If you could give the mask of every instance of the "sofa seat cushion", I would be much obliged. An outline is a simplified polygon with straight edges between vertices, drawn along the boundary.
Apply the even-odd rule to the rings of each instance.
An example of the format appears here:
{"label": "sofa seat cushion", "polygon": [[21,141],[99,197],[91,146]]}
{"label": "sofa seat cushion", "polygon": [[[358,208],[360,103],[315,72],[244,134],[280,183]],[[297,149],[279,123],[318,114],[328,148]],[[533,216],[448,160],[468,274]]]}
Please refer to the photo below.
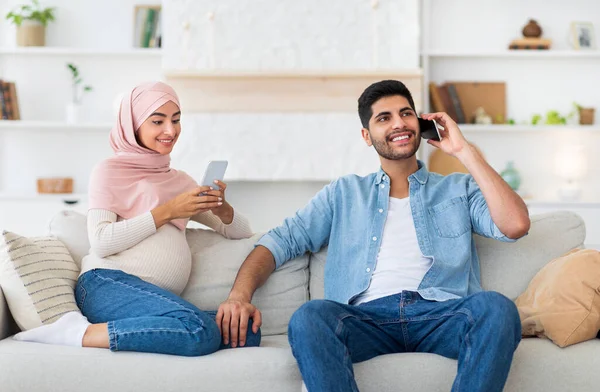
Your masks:
{"label": "sofa seat cushion", "polygon": [[205,357],[180,357],[167,355],[123,352],[115,353],[105,349],[79,348],[22,342],[10,338],[0,341],[0,391],[5,392],[38,392],[56,390],[63,392],[144,391],[213,392],[228,391],[261,392],[267,391],[296,392],[301,390],[301,377],[290,349],[285,335],[263,337],[261,347],[224,350]]}
{"label": "sofa seat cushion", "polygon": [[[585,342],[562,349],[546,339],[528,338],[523,340],[516,351],[507,383],[503,392],[540,391],[568,391],[589,392],[596,391],[600,382],[600,372],[597,371],[600,365],[600,339]],[[420,353],[410,353],[406,354],[391,354],[377,357],[353,366],[359,390],[365,392],[409,391],[414,392],[446,392],[450,390],[456,374],[457,361],[436,355]]]}

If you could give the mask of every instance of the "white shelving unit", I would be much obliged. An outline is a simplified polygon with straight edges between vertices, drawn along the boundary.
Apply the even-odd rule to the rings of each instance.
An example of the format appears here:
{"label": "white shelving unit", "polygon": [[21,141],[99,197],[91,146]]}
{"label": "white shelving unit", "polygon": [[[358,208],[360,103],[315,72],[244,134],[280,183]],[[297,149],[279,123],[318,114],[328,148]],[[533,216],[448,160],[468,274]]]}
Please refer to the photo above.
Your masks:
{"label": "white shelving unit", "polygon": [[[599,20],[588,16],[600,12],[600,4],[590,7],[590,3],[577,0],[568,4],[548,6],[541,0],[522,3],[517,0],[491,0],[484,2],[473,0],[461,0],[460,7],[443,0],[424,0],[422,4],[422,29],[421,64],[423,68],[424,108],[430,112],[429,83],[462,82],[506,82],[507,118],[513,118],[518,125],[501,124],[491,125],[459,124],[460,128],[468,140],[480,147],[489,163],[500,172],[508,161],[514,161],[523,178],[522,185],[523,191],[533,197],[525,200],[532,214],[568,209],[578,214],[586,221],[588,243],[600,245],[600,160],[596,151],[600,143],[600,100],[597,94],[600,84],[597,71],[600,66],[600,49],[570,50],[567,36],[571,22],[575,20]],[[583,192],[582,199],[577,201],[559,200],[556,196],[563,180],[556,174],[558,148],[569,143],[579,143],[587,147],[587,177],[580,182]],[[557,110],[564,116],[572,109],[573,102],[597,108],[595,125],[520,125],[536,113],[543,116],[550,110]],[[552,48],[548,50],[508,50],[510,40],[520,37],[522,26],[532,17],[540,22],[546,38],[552,38]],[[489,20],[491,10],[495,21]],[[425,160],[430,149],[423,154]]]}
{"label": "white shelving unit", "polygon": [[600,59],[600,50],[586,50],[582,51],[568,50],[511,50],[489,51],[479,51],[475,52],[457,51],[431,50],[422,52],[422,56],[430,58],[452,58],[458,59],[467,58],[475,58],[510,59],[514,58],[548,60],[549,59]]}
{"label": "white shelving unit", "polygon": [[84,48],[59,47],[0,47],[0,55],[21,55],[25,56],[30,55],[61,56],[129,56],[134,57],[141,56],[153,56],[157,57],[161,56],[161,49],[149,48],[137,48],[118,50],[92,49]]}
{"label": "white shelving unit", "polygon": [[55,202],[57,201],[69,203],[70,202],[79,202],[83,200],[87,200],[87,194],[78,194],[74,193],[68,194],[42,194],[20,193],[0,193],[0,201],[30,201],[51,202]]}
{"label": "white shelving unit", "polygon": [[596,134],[600,134],[600,126],[596,125],[521,125],[517,124],[513,125],[507,124],[493,124],[489,125],[469,124],[460,124],[459,126],[462,132],[472,134],[483,134],[506,133],[519,133],[523,134],[528,133],[542,133],[546,134],[554,132],[577,134],[585,133]]}
{"label": "white shelving unit", "polygon": [[73,124],[61,122],[32,121],[12,120],[0,120],[0,131],[9,131],[13,130],[26,131],[46,131],[50,132],[61,131],[70,131],[103,132],[108,132],[114,124],[110,123],[77,123]]}

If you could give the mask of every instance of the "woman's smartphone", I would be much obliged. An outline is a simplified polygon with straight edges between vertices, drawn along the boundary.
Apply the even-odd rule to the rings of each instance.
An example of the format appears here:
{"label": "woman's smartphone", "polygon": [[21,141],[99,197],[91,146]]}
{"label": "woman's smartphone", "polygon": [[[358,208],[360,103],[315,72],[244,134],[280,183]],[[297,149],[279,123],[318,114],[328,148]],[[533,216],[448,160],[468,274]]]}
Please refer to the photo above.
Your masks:
{"label": "woman's smartphone", "polygon": [[211,186],[215,187],[215,180],[223,181],[225,173],[228,163],[228,161],[210,161],[207,167],[201,182],[200,185],[203,186]]}
{"label": "woman's smartphone", "polygon": [[421,137],[425,139],[430,139],[436,141],[440,141],[441,139],[437,122],[434,120],[426,120],[419,117],[418,119],[421,133]]}

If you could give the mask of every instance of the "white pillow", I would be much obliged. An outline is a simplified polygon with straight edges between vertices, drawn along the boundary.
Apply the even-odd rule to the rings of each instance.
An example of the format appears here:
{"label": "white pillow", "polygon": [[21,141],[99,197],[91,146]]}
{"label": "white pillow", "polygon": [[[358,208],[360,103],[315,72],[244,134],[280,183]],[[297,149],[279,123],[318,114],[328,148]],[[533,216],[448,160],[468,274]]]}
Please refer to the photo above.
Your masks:
{"label": "white pillow", "polygon": [[58,240],[52,237],[43,237],[27,238],[4,230],[0,238],[0,284],[13,317],[21,330],[27,330],[54,322],[64,314],[71,311],[79,311],[74,298],[74,290],[79,273],[79,269],[73,260],[67,248]]}
{"label": "white pillow", "polygon": [[[193,260],[191,276],[187,286],[182,294],[183,298],[205,311],[217,310],[220,303],[226,299],[232,287],[239,268],[262,234],[257,234],[248,239],[236,240],[229,240],[212,231],[199,229],[188,229],[186,233],[187,239],[191,249]],[[309,276],[307,254],[286,263],[271,275],[263,287],[257,290],[252,301],[262,313],[263,321],[261,332],[264,336],[286,333],[289,320],[295,310],[308,300],[308,282]]]}
{"label": "white pillow", "polygon": [[90,245],[87,233],[87,217],[80,213],[74,211],[64,210],[54,216],[49,223],[49,235],[58,239],[66,246],[78,267],[80,268],[82,258],[88,254],[90,249]]}

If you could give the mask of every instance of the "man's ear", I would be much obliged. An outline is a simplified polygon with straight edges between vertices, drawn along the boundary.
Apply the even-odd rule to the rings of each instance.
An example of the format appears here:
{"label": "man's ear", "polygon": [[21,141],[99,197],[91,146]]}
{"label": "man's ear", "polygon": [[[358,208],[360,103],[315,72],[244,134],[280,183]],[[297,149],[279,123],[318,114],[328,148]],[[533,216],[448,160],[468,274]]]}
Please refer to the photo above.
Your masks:
{"label": "man's ear", "polygon": [[362,128],[361,131],[362,136],[365,142],[369,147],[372,146],[372,143],[369,131],[367,128]]}

